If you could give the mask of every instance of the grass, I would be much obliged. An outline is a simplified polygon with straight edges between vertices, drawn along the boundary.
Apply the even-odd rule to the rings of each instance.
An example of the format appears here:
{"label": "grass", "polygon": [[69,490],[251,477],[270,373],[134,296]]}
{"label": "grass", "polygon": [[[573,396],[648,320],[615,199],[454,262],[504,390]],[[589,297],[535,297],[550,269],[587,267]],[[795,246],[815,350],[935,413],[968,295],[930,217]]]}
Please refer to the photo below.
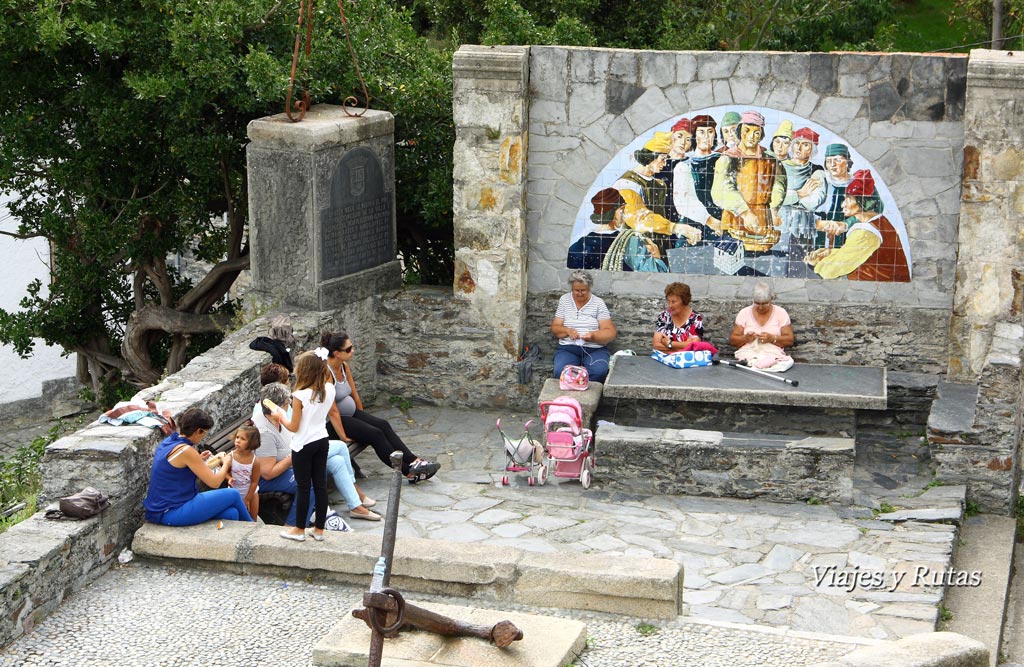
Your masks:
{"label": "grass", "polygon": [[[950,24],[949,18],[954,8],[954,0],[896,0],[896,20],[898,28],[894,35],[893,51],[925,52],[959,46],[963,44],[981,41],[989,37],[984,34],[976,34],[969,32],[972,28],[964,21],[959,21],[954,25]],[[969,47],[958,47],[953,52],[969,52]]]}
{"label": "grass", "polygon": [[36,511],[37,497],[41,487],[41,478],[40,463],[47,445],[56,440],[65,430],[64,423],[58,423],[45,435],[35,438],[30,444],[22,446],[6,461],[0,463],[0,512],[24,503],[25,507],[0,520],[0,534],[9,527],[29,517]]}
{"label": "grass", "polygon": [[941,630],[944,625],[953,619],[954,614],[943,605],[940,604],[938,608],[938,612],[940,627]]}
{"label": "grass", "polygon": [[822,500],[816,497],[812,496],[806,501],[808,505],[823,505],[824,503]]}
{"label": "grass", "polygon": [[404,397],[394,395],[388,398],[390,404],[394,406],[402,412],[408,412],[412,406],[412,402],[408,399]]}
{"label": "grass", "polygon": [[965,516],[969,517],[978,516],[981,512],[980,507],[977,502],[969,499],[966,501]]}
{"label": "grass", "polygon": [[635,627],[638,633],[643,636],[646,637],[652,636],[660,632],[660,629],[656,626],[652,624],[644,622],[639,622]]}

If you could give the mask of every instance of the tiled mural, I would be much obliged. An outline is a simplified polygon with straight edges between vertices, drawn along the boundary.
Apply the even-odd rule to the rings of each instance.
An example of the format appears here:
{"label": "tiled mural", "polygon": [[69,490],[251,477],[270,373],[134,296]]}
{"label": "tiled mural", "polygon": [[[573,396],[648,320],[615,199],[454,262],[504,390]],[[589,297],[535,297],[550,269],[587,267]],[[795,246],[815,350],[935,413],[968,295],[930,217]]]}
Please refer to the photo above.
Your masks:
{"label": "tiled mural", "polygon": [[782,111],[761,107],[718,106],[667,119],[625,146],[599,173],[578,210],[565,266],[600,270],[836,279],[909,283],[911,276],[910,246],[905,224],[885,183],[873,167],[841,137],[807,119]]}

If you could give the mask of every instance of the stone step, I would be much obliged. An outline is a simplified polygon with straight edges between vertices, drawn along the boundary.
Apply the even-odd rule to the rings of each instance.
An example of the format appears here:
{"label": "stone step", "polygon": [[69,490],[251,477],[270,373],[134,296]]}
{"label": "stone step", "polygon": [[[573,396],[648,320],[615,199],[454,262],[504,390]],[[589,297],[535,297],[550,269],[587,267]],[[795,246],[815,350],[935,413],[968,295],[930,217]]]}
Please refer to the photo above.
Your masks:
{"label": "stone step", "polygon": [[[953,573],[977,573],[978,583],[969,582],[965,585],[951,585],[947,587],[944,606],[952,615],[943,628],[963,634],[983,643],[989,650],[991,665],[995,665],[1000,652],[1004,614],[1007,605],[1013,561],[1015,522],[1014,518],[992,515],[979,515],[965,519],[960,530],[958,549],[954,555],[952,569]],[[1015,656],[1019,661],[1024,655]]]}
{"label": "stone step", "polygon": [[558,396],[567,395],[579,401],[582,411],[582,423],[585,428],[593,428],[593,418],[596,412],[603,393],[603,385],[599,382],[590,382],[586,391],[561,391],[559,380],[554,378],[548,378],[545,382],[537,402],[539,416],[541,403],[553,400]]}
{"label": "stone step", "polygon": [[[654,618],[674,618],[682,612],[683,571],[679,564],[669,559],[623,556],[611,559],[599,554],[550,554],[476,543],[455,543],[402,536],[396,545],[391,584],[402,591],[486,598],[547,607],[592,610]],[[328,533],[326,541],[289,542],[279,537],[280,527],[225,521],[221,530],[216,521],[189,527],[170,527],[147,523],[137,531],[131,548],[140,557],[196,561],[263,572],[287,570],[318,571],[337,581],[366,585],[380,551],[380,536],[356,533]]]}
{"label": "stone step", "polygon": [[696,430],[630,427],[602,423],[595,436],[598,466],[608,473],[600,476],[610,484],[637,493],[695,495],[765,499],[800,503],[814,498],[823,502],[849,505],[852,499],[855,447],[854,439],[735,433]]}

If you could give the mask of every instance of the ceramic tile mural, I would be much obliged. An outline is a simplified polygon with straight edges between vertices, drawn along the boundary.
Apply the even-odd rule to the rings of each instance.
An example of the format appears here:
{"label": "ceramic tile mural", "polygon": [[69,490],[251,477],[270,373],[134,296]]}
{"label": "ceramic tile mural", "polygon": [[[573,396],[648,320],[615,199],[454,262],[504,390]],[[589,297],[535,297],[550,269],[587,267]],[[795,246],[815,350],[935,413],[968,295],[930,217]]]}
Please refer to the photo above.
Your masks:
{"label": "ceramic tile mural", "polygon": [[624,147],[599,173],[578,210],[567,256],[567,267],[620,271],[634,271],[904,282],[911,280],[911,257],[906,227],[887,187],[875,169],[842,138],[815,123],[787,112],[761,107],[718,106],[665,120]]}

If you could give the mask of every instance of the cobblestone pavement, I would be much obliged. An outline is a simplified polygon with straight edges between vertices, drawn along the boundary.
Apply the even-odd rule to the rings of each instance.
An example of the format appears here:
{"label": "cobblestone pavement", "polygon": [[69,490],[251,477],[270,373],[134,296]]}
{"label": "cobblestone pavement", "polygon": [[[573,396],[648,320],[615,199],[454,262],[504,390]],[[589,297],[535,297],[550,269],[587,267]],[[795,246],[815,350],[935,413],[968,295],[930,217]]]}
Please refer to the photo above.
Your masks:
{"label": "cobblestone pavement", "polygon": [[[941,581],[935,581],[950,564],[956,532],[955,526],[939,523],[879,521],[869,509],[679,496],[636,496],[602,490],[601,477],[615,473],[601,468],[599,445],[594,486],[584,491],[578,481],[551,478],[545,487],[527,487],[525,473],[503,488],[504,451],[494,423],[499,416],[508,435],[521,428],[528,416],[414,407],[407,416],[394,409],[375,412],[389,420],[415,453],[442,462],[443,468],[433,481],[403,487],[399,534],[459,542],[484,542],[540,552],[583,552],[672,558],[684,565],[687,613],[693,618],[883,639],[893,639],[935,629],[942,592]],[[385,499],[387,471],[368,450],[359,459],[369,478],[361,483],[370,496]],[[355,530],[382,533],[382,526],[355,521]],[[860,571],[860,581],[847,581]]]}
{"label": "cobblestone pavement", "polygon": [[[0,667],[249,667],[253,665],[309,667],[313,647],[361,598],[362,590],[352,586],[328,585],[134,563],[116,567],[90,586],[70,597],[29,635],[23,636],[0,653]],[[855,645],[691,622],[655,622],[639,631],[637,621],[611,615],[546,609],[541,613],[577,618],[588,625],[588,647],[575,663],[580,667],[728,667],[761,666],[798,667],[832,659],[859,647]],[[488,603],[418,595],[415,599],[482,606]],[[525,607],[505,605],[518,611],[536,611]]]}

